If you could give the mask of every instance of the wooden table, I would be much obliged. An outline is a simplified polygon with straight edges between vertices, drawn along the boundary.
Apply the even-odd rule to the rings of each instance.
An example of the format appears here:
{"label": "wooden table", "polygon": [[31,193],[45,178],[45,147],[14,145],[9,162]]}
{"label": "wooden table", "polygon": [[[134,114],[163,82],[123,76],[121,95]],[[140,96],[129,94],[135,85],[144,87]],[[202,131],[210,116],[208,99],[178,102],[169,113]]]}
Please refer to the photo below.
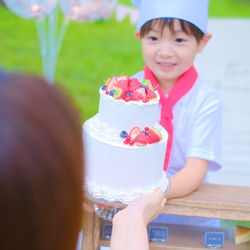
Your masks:
{"label": "wooden table", "polygon": [[[167,214],[191,216],[214,218],[218,218],[228,220],[239,220],[250,221],[250,187],[209,184],[203,184],[198,190],[187,196],[181,198],[169,200],[164,209],[163,213]],[[179,250],[181,249],[190,250],[209,249],[204,246],[204,232],[213,229],[204,227],[168,225],[169,229],[169,236],[167,241],[162,243],[150,242],[150,249],[156,250],[164,249]],[[82,250],[98,250],[100,245],[105,246],[109,246],[109,240],[100,237],[102,221],[98,216],[93,213],[88,213],[86,212],[83,219],[84,223],[83,228],[83,233]],[[219,231],[223,231],[226,236],[223,248],[229,250],[233,249],[240,250],[245,250],[250,249],[250,243],[235,245],[231,236],[227,229],[219,229]]]}

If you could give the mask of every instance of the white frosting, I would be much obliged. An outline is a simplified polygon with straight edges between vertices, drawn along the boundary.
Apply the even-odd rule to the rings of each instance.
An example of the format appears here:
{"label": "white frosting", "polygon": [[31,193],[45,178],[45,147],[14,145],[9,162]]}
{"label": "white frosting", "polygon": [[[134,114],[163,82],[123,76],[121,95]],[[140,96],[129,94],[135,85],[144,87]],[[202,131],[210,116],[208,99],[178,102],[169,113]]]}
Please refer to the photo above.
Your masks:
{"label": "white frosting", "polygon": [[149,185],[145,187],[139,187],[132,189],[127,188],[127,189],[124,188],[119,190],[115,190],[110,187],[111,186],[105,185],[100,185],[100,184],[90,180],[86,179],[85,190],[95,198],[98,199],[103,199],[109,202],[120,202],[124,204],[128,204],[133,200],[139,197],[139,196],[148,194],[153,193],[156,187],[160,187],[164,193],[167,189],[169,184],[166,174],[166,172],[162,171],[162,177],[157,184],[158,185]]}
{"label": "white frosting", "polygon": [[102,123],[106,123],[111,128],[115,128],[120,131],[125,130],[130,131],[133,127],[137,126],[142,130],[145,126],[152,127],[154,126],[157,120],[158,109],[159,95],[156,91],[157,98],[149,102],[145,103],[141,101],[132,101],[126,102],[122,99],[116,100],[111,96],[105,94],[103,90],[100,89],[99,92],[100,92],[99,113],[98,112],[99,119]]}
{"label": "white frosting", "polygon": [[[134,101],[125,102],[124,100],[116,100],[112,97],[105,94],[101,89],[100,94],[99,113],[85,122],[83,126],[83,135],[85,159],[85,190],[96,199],[103,199],[110,202],[118,201],[127,204],[132,200],[141,195],[151,193],[159,186],[165,191],[169,181],[166,177],[166,173],[162,174],[164,162],[168,135],[164,128],[157,123],[157,117],[159,97],[157,92],[157,99],[146,103]],[[137,125],[141,130],[145,127],[154,127],[161,131],[162,139],[160,142],[143,146],[145,147],[125,145],[122,138],[120,136],[120,132],[124,130],[128,132]]]}
{"label": "white frosting", "polygon": [[[86,122],[85,127],[85,128],[91,136],[101,141],[111,143],[109,144],[115,145],[119,147],[132,147],[123,143],[124,139],[120,137],[120,132],[123,131],[116,128],[110,127],[109,124],[103,122],[99,119],[100,115],[98,114],[97,114]],[[155,122],[153,126],[151,126],[157,129],[157,130],[161,132],[164,141],[167,139],[168,135],[166,131],[159,123]],[[142,129],[146,126],[144,126],[140,128]],[[136,144],[135,147],[137,147]]]}

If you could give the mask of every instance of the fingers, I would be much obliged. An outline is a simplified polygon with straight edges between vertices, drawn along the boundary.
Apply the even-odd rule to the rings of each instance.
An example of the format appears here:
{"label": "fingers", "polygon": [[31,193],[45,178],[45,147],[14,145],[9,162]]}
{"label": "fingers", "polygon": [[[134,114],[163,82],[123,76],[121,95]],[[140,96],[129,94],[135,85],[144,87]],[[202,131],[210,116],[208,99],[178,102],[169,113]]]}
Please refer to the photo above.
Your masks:
{"label": "fingers", "polygon": [[164,192],[160,189],[162,188],[157,187],[154,191],[154,195],[160,200],[164,199]]}
{"label": "fingers", "polygon": [[164,208],[165,205],[167,201],[166,198],[164,198],[161,203],[161,209],[160,214],[163,212]]}
{"label": "fingers", "polygon": [[82,209],[88,212],[89,212],[93,213],[94,211],[94,210],[93,206],[88,205],[87,203],[83,202],[82,205]]}
{"label": "fingers", "polygon": [[154,196],[155,195],[157,200],[159,201],[160,205],[160,210],[161,212],[159,213],[162,213],[163,210],[167,200],[165,197],[164,192],[158,187],[157,187],[154,192]]}

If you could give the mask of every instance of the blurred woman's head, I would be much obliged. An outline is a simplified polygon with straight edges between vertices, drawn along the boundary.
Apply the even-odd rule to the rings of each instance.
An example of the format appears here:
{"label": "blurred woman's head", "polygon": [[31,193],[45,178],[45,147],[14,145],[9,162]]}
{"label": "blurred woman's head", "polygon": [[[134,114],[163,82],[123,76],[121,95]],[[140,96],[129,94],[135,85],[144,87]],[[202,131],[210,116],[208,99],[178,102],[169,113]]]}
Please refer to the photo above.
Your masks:
{"label": "blurred woman's head", "polygon": [[43,79],[37,76],[16,74],[10,74],[1,76],[0,85],[0,249],[50,250],[75,249],[78,234],[81,225],[82,207],[82,185],[83,177],[82,168],[83,156],[81,129],[81,122],[79,114],[66,94],[55,85],[51,86]]}

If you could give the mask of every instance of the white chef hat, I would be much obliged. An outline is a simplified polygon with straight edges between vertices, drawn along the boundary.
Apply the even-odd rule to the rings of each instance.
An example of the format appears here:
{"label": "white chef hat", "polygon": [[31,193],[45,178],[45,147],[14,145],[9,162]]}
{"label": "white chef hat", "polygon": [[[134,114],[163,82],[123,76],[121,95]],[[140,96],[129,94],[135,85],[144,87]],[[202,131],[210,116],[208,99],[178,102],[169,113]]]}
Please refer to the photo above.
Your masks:
{"label": "white chef hat", "polygon": [[181,19],[189,22],[193,24],[200,29],[203,33],[207,33],[208,8],[209,0],[131,0],[133,6],[139,8],[139,14],[137,23],[136,27],[139,31],[143,25],[147,22],[154,19],[161,18],[172,18]]}

